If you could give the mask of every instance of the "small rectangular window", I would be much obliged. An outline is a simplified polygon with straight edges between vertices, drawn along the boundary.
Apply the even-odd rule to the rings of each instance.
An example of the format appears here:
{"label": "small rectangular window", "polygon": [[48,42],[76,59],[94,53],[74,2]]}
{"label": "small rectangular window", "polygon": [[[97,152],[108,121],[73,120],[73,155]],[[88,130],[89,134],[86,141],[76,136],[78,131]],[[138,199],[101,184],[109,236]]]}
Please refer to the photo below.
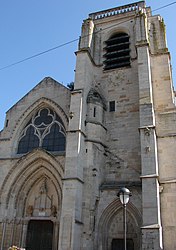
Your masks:
{"label": "small rectangular window", "polygon": [[109,110],[110,112],[114,112],[115,110],[115,101],[110,101],[109,104]]}
{"label": "small rectangular window", "polygon": [[9,120],[7,118],[6,123],[6,127],[8,127]]}
{"label": "small rectangular window", "polygon": [[94,117],[96,117],[96,107],[94,107],[93,116]]}

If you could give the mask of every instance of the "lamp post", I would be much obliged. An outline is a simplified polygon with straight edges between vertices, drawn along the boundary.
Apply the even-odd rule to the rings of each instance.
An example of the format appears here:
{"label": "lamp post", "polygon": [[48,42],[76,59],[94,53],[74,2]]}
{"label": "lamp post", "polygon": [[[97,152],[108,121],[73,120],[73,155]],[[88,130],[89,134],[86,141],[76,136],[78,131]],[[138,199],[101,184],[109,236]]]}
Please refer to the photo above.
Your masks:
{"label": "lamp post", "polygon": [[126,214],[126,206],[129,201],[129,199],[131,195],[131,193],[127,188],[123,187],[124,188],[121,188],[117,195],[120,199],[121,202],[123,206],[123,217],[124,233],[124,250],[127,250],[127,242],[126,235],[127,229]]}

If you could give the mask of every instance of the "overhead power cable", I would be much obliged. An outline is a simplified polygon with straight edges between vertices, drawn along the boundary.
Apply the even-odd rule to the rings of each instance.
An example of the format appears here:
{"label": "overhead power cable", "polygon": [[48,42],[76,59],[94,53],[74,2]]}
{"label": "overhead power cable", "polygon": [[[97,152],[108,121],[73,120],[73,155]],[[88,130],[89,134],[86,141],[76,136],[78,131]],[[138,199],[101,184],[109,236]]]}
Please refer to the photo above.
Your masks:
{"label": "overhead power cable", "polygon": [[158,8],[153,10],[152,12],[154,12],[165,8],[170,6],[174,4],[176,4],[176,0],[175,2],[173,2],[164,6]]}
{"label": "overhead power cable", "polygon": [[59,45],[51,48],[47,50],[43,51],[28,57],[21,60],[8,65],[1,68],[0,69],[1,70],[8,68],[21,63],[34,58],[42,55],[57,49],[72,43],[77,41],[80,39],[78,38],[76,39],[75,39],[65,43]]}
{"label": "overhead power cable", "polygon": [[[80,38],[76,38],[76,39],[66,42],[57,46],[53,47],[41,52],[35,54],[31,56],[27,57],[23,59],[10,64],[5,66],[1,68],[0,67],[0,71],[22,63],[26,61],[30,60],[34,58],[50,52],[57,49],[65,46],[75,42],[80,40],[78,39]],[[172,5],[176,4],[176,0],[175,2],[173,2],[158,8],[151,11],[153,12],[166,8]],[[104,30],[111,28],[115,26],[116,26],[118,25],[116,24],[114,25],[113,25],[109,27],[102,29],[99,30],[94,33],[98,33]],[[118,24],[119,25],[128,21],[133,20],[133,18],[130,18],[130,19],[123,21],[119,23]],[[88,36],[83,36],[83,38],[86,37]]]}

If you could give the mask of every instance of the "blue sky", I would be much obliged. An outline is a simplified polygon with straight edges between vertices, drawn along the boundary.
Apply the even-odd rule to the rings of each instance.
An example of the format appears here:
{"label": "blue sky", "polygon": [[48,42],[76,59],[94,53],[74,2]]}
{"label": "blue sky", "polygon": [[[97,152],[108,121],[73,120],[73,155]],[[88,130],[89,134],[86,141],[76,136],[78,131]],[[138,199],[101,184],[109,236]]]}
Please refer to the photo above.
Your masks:
{"label": "blue sky", "polygon": [[[81,30],[82,21],[87,18],[89,13],[131,3],[137,1],[129,0],[99,0],[85,1],[77,0],[73,1],[67,0],[63,1],[55,0],[14,0],[1,1],[0,16],[0,29],[1,33],[0,46],[0,68],[34,55],[51,48],[75,39],[79,38]],[[74,80],[74,73],[76,57],[74,53],[77,49],[77,41],[66,46],[62,47],[40,56],[0,71],[1,90],[0,93],[0,131],[3,127],[5,118],[5,112],[12,106],[45,77],[49,76],[66,85]],[[174,83],[176,83],[176,31],[175,27],[176,21],[176,3],[163,9],[154,12],[153,14],[160,14],[164,19],[166,25],[168,48],[171,53],[173,72]],[[146,0],[147,6],[151,6],[153,10],[175,2],[171,0]]]}

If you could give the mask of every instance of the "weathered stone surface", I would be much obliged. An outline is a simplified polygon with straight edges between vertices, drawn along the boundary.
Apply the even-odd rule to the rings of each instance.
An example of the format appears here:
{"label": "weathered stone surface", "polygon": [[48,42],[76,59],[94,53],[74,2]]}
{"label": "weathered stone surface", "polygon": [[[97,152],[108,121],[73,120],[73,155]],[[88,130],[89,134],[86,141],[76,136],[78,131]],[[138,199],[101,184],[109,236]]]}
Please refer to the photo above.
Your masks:
{"label": "weathered stone surface", "polygon": [[[127,237],[136,250],[158,249],[172,250],[176,249],[174,238],[176,231],[176,218],[175,214],[176,188],[175,156],[176,146],[176,112],[170,65],[170,59],[166,43],[163,22],[161,16],[152,16],[148,7],[147,14],[144,2],[140,2],[92,14],[83,23],[79,47],[76,53],[77,59],[75,75],[74,90],[70,90],[48,77],[43,80],[7,112],[5,126],[0,135],[0,248],[4,250],[13,244],[25,247],[29,238],[29,227],[30,222],[51,221],[53,226],[52,239],[52,250],[112,250],[112,244],[121,244],[123,237],[123,217],[122,206],[116,192],[124,185],[133,193],[127,208]],[[25,154],[16,154],[21,134],[28,124],[33,115],[44,107],[53,110],[62,122],[66,131],[66,149],[61,152],[50,151],[40,148],[36,148]],[[108,70],[103,69],[106,42],[111,36],[123,32],[128,34],[130,43],[130,66],[121,67]],[[110,110],[110,101],[115,104],[114,110]],[[50,134],[51,127],[45,133]]]}

